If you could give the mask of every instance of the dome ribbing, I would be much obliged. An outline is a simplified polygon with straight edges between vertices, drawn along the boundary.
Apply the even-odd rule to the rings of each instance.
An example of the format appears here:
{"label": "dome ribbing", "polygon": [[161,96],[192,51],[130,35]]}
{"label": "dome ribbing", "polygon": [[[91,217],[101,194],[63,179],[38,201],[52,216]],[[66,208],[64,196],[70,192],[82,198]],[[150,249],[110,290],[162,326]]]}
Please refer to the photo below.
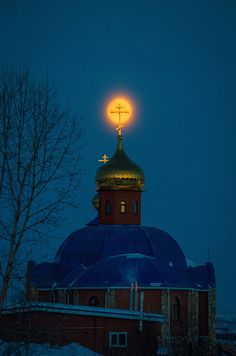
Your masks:
{"label": "dome ribbing", "polygon": [[97,189],[128,189],[141,190],[144,185],[144,174],[142,169],[136,164],[129,159],[125,152],[123,148],[121,134],[118,137],[118,143],[116,151],[114,155],[109,162],[100,167],[97,171],[96,176]]}

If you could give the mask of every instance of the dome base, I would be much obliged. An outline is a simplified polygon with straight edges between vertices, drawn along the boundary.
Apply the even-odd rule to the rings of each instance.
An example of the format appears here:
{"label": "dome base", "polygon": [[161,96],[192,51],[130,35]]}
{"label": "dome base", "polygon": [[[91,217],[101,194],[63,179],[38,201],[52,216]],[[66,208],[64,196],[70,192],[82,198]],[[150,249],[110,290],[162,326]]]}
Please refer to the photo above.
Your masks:
{"label": "dome base", "polygon": [[100,204],[99,211],[99,224],[120,224],[122,225],[127,224],[141,225],[141,191],[131,190],[98,190]]}

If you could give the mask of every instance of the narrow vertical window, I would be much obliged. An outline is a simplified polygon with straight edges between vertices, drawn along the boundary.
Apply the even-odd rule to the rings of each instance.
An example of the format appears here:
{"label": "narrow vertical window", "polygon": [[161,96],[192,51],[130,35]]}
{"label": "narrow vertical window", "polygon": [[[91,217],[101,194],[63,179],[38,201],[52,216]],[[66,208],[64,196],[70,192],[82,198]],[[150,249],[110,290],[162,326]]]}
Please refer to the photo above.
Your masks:
{"label": "narrow vertical window", "polygon": [[125,201],[121,201],[120,204],[120,213],[122,214],[126,214],[127,212],[127,203]]}
{"label": "narrow vertical window", "polygon": [[178,321],[180,320],[180,303],[179,298],[175,297],[173,307],[173,320]]}
{"label": "narrow vertical window", "polygon": [[68,302],[66,303],[70,304],[74,304],[74,290],[70,290],[69,292],[68,290],[67,297]]}
{"label": "narrow vertical window", "polygon": [[138,215],[138,201],[135,201],[134,204],[134,214],[137,215]]}
{"label": "narrow vertical window", "polygon": [[105,211],[106,215],[111,215],[111,202],[110,201],[106,201],[105,206]]}

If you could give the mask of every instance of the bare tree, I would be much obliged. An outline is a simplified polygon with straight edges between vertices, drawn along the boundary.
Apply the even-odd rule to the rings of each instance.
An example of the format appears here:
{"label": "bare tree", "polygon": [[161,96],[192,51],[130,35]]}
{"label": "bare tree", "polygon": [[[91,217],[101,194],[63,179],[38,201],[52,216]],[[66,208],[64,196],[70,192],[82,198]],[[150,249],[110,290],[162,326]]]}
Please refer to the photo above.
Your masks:
{"label": "bare tree", "polygon": [[0,275],[1,279],[0,290],[0,311],[2,310],[8,291],[18,253],[23,244],[56,222],[61,211],[66,205],[74,206],[73,193],[79,185],[80,173],[78,168],[83,134],[80,121],[67,112],[61,109],[57,102],[57,94],[53,86],[48,80],[41,83],[35,83],[28,71],[5,71],[1,74],[0,83],[0,204],[1,208],[0,221],[0,244],[1,258]]}

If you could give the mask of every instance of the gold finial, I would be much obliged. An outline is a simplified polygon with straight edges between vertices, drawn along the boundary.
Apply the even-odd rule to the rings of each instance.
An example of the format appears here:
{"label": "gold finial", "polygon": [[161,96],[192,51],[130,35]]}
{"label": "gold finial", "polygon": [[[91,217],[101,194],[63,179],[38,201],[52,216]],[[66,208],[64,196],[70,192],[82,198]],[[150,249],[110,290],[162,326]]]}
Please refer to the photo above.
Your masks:
{"label": "gold finial", "polygon": [[124,106],[119,103],[118,104],[115,108],[117,110],[111,110],[110,113],[113,114],[118,114],[118,127],[115,129],[118,131],[118,135],[121,136],[122,136],[122,128],[125,126],[121,124],[121,118],[122,120],[121,114],[129,114],[130,112],[129,110],[125,110]]}
{"label": "gold finial", "polygon": [[103,158],[97,161],[105,164],[109,161],[108,159],[108,155],[107,157],[106,153],[101,157]]}

